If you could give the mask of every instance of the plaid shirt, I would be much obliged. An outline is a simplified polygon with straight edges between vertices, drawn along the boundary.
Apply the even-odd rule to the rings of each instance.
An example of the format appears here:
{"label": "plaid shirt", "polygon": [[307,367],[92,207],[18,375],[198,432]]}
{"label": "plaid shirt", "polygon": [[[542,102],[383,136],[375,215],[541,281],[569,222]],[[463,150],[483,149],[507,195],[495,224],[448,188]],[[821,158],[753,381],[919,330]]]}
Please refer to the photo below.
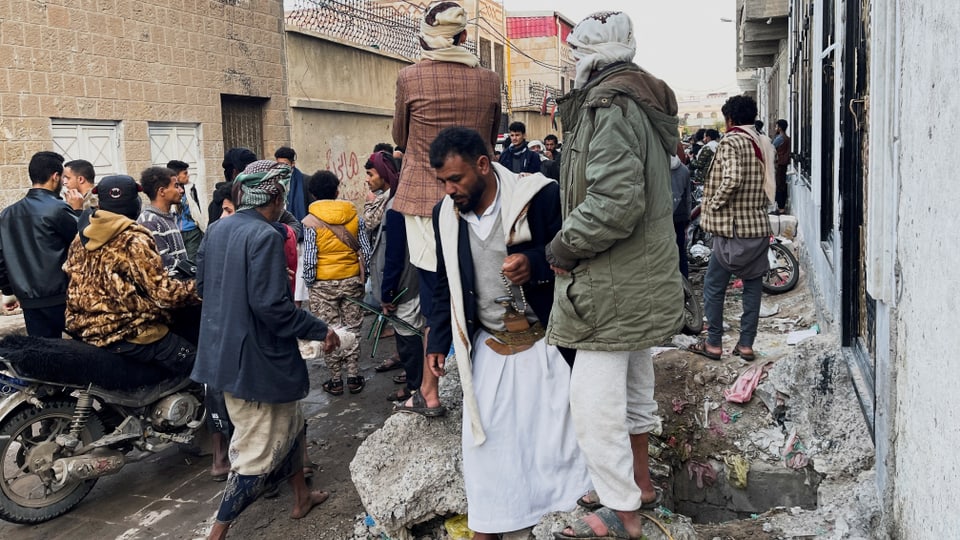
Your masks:
{"label": "plaid shirt", "polygon": [[706,177],[704,188],[702,216],[702,227],[712,234],[728,238],[754,238],[772,235],[767,212],[768,202],[763,188],[765,179],[764,164],[758,159],[748,136],[736,133],[728,133],[720,142]]}
{"label": "plaid shirt", "polygon": [[394,144],[405,150],[399,185],[393,208],[405,215],[431,216],[434,205],[444,197],[444,192],[429,161],[429,145],[444,127],[461,126],[477,130],[490,144],[489,150],[492,157],[492,146],[497,137],[501,110],[499,77],[492,70],[451,62],[441,62],[425,59],[416,64],[402,69],[398,74],[393,133]]}

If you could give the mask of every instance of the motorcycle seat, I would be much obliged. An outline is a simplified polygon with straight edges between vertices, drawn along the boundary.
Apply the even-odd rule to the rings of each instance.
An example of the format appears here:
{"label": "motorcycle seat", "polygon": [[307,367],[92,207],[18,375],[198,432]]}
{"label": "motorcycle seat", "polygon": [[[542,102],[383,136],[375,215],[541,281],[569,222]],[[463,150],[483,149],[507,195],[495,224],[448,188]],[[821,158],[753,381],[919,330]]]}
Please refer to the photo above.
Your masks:
{"label": "motorcycle seat", "polygon": [[182,377],[166,369],[148,362],[140,362],[120,356],[78,340],[45,338],[19,335],[9,335],[0,340],[0,358],[9,362],[17,373],[26,378],[72,386],[86,386],[90,384],[109,391],[129,392]]}

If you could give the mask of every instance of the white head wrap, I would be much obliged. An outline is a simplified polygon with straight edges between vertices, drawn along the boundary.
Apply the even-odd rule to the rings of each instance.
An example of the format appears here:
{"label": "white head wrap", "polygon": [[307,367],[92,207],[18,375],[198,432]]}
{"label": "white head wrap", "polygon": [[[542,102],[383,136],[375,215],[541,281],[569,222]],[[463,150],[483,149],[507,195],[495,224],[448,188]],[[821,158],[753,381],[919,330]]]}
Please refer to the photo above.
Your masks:
{"label": "white head wrap", "polygon": [[479,66],[479,59],[465,48],[461,46],[454,45],[453,38],[465,30],[467,22],[466,11],[457,3],[450,1],[442,1],[431,4],[426,10],[420,26],[420,41],[423,57],[432,60],[463,63],[471,67]]}
{"label": "white head wrap", "polygon": [[624,12],[608,12],[592,13],[577,24],[567,39],[572,48],[572,55],[577,62],[576,71],[575,88],[581,88],[587,83],[592,72],[615,62],[632,61],[636,53],[636,46],[631,19]]}

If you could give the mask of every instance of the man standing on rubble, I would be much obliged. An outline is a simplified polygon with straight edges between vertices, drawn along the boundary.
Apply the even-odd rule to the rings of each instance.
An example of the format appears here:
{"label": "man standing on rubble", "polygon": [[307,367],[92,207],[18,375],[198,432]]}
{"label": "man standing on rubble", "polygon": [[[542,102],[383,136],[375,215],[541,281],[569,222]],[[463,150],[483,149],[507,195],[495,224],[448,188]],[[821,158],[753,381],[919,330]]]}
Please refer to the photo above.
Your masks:
{"label": "man standing on rubble", "polygon": [[596,492],[581,499],[581,505],[604,505],[558,534],[558,538],[641,537],[639,509],[655,507],[660,497],[651,480],[648,465],[648,435],[657,424],[651,347],[672,337],[682,322],[683,298],[672,217],[672,194],[670,186],[670,159],[677,147],[677,105],[673,91],[666,84],[632,63],[636,50],[631,19],[623,12],[598,12],[578,23],[568,39],[577,60],[575,90],[559,100],[561,115],[570,134],[564,136],[568,145],[585,151],[566,153],[561,164],[563,226],[547,247],[546,258],[557,273],[555,299],[547,333],[548,343],[577,349],[571,378],[570,403],[578,442],[584,454]]}
{"label": "man standing on rubble", "polygon": [[572,509],[575,498],[590,487],[584,462],[574,439],[568,401],[570,371],[559,350],[544,341],[542,321],[548,320],[553,298],[553,276],[544,256],[544,247],[560,227],[558,184],[540,174],[527,175],[524,179],[492,161],[484,139],[475,131],[457,127],[442,130],[430,148],[430,161],[447,195],[434,209],[434,228],[438,250],[437,281],[426,360],[435,377],[443,375],[447,351],[453,343],[463,391],[463,468],[470,529],[476,531],[475,540],[494,540],[503,534],[531,527],[547,512]]}

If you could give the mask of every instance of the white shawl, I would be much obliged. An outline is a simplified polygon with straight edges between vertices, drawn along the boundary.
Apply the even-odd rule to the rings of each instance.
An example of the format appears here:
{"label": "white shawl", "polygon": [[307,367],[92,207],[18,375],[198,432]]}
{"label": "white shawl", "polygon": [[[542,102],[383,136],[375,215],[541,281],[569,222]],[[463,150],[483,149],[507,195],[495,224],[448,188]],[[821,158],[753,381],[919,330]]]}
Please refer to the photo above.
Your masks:
{"label": "white shawl", "polygon": [[[459,251],[459,220],[452,198],[444,197],[438,218],[440,237],[450,296],[451,323],[454,349],[463,392],[464,406],[469,419],[474,441],[479,446],[485,442],[485,435],[480,418],[472,379],[471,342],[467,330],[465,311],[463,304],[464,296],[458,259]],[[545,186],[554,181],[539,173],[521,178],[498,163],[492,163],[494,170],[500,181],[501,222],[507,246],[518,244],[532,239],[532,233],[524,210],[533,197]]]}
{"label": "white shawl", "polygon": [[444,2],[430,5],[425,12],[420,28],[420,42],[422,51],[421,56],[430,60],[461,63],[471,67],[478,67],[479,59],[464,47],[453,44],[453,38],[462,32],[466,27],[466,12],[462,7]]}
{"label": "white shawl", "polygon": [[636,46],[631,19],[623,12],[597,12],[588,16],[576,25],[566,41],[572,48],[572,55],[576,62],[575,88],[582,88],[588,81],[591,73],[615,62],[632,61],[636,54]]}

